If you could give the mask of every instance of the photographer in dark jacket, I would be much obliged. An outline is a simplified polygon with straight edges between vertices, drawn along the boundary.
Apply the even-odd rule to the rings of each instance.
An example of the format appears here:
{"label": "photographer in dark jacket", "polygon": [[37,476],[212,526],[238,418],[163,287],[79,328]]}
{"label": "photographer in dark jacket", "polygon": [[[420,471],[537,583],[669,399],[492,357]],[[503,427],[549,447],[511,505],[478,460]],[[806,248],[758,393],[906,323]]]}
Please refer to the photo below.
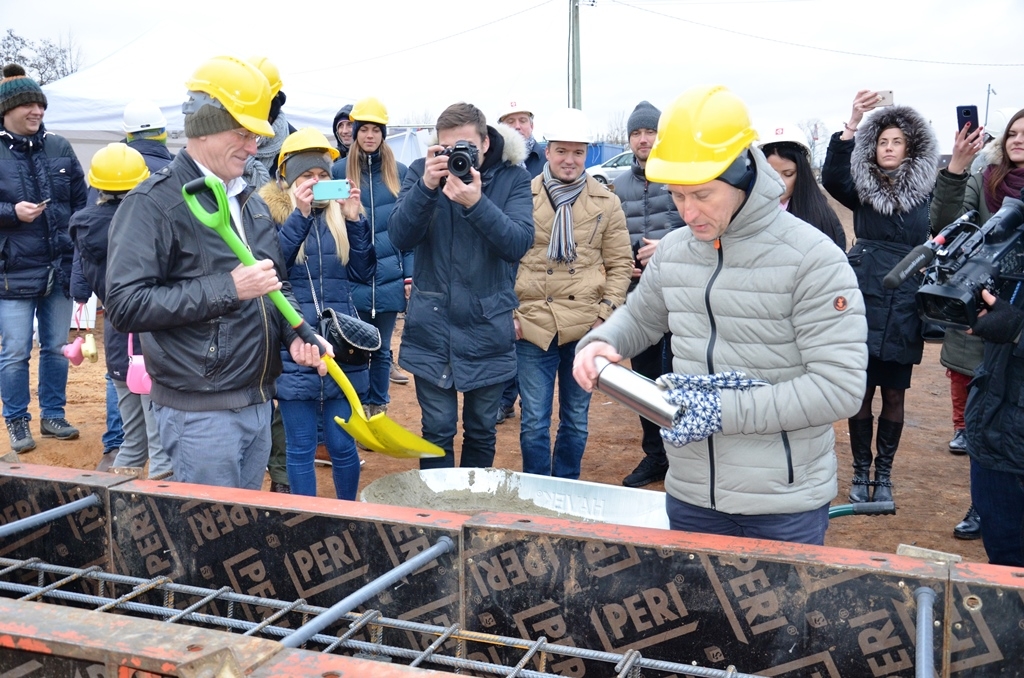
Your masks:
{"label": "photographer in dark jacket", "polygon": [[971,458],[971,489],[973,505],[983,523],[982,540],[991,564],[1024,567],[1024,404],[1024,344],[1020,340],[1024,327],[1024,311],[1019,307],[1024,296],[1016,294],[1014,303],[997,298],[985,289],[981,295],[989,310],[981,312],[970,333],[985,340],[984,358],[972,381],[965,411],[968,453]]}
{"label": "photographer in dark jacket", "polygon": [[48,100],[38,84],[18,64],[5,65],[0,86],[0,291],[0,394],[3,400],[3,412],[13,451],[21,453],[34,449],[36,444],[29,430],[29,375],[34,319],[38,322],[40,434],[62,440],[77,438],[80,432],[65,419],[68,361],[60,352],[68,337],[73,302],[69,294],[73,248],[68,232],[69,216],[86,205],[86,187],[82,169],[69,143],[62,137],[48,133],[42,123]]}
{"label": "photographer in dark jacket", "polygon": [[[271,401],[282,366],[279,350],[283,341],[296,363],[325,370],[316,347],[304,343],[264,295],[280,289],[293,305],[285,262],[267,206],[241,178],[249,157],[257,152],[256,138],[274,133],[267,119],[271,100],[269,83],[254,65],[232,57],[214,57],[200,66],[187,84],[190,99],[184,105],[187,146],[166,166],[125,197],[110,226],[106,310],[118,330],[142,333],[146,366],[153,382],[151,396],[164,446],[171,458],[178,481],[253,489],[261,488],[271,447]],[[212,176],[225,184],[232,224],[258,262],[244,267],[219,235],[194,217],[181,192],[185,183]],[[198,202],[208,211],[217,208],[213,194],[202,193]]]}
{"label": "photographer in dark jacket", "polygon": [[[613,183],[616,195],[620,198],[634,254],[634,267],[629,292],[635,288],[647,263],[653,255],[660,239],[684,223],[665,185],[648,181],[645,175],[646,162],[657,136],[657,127],[661,112],[647,101],[641,101],[630,115],[627,124],[629,143],[634,155],[631,170],[620,175]],[[659,426],[640,416],[642,432],[641,447],[645,456],[634,470],[624,478],[623,485],[631,487],[641,487],[664,479],[669,467]],[[652,380],[670,371],[671,359],[671,334],[668,333],[658,342],[631,359],[632,369]]]}
{"label": "photographer in dark jacket", "polygon": [[[525,157],[522,136],[507,126],[489,127],[481,110],[467,103],[449,105],[437,120],[438,143],[427,149],[427,157],[411,163],[387,228],[395,247],[414,252],[415,268],[399,358],[400,366],[414,375],[417,398],[422,411],[422,436],[445,450],[445,457],[420,460],[421,468],[455,466],[453,443],[458,423],[458,394],[463,393],[463,467],[489,467],[494,461],[498,404],[505,384],[516,372],[513,310],[519,306],[509,266],[519,261],[532,245],[534,237],[532,195],[529,174],[518,165]],[[464,181],[449,172],[445,151],[460,142],[473,143],[477,155]]]}

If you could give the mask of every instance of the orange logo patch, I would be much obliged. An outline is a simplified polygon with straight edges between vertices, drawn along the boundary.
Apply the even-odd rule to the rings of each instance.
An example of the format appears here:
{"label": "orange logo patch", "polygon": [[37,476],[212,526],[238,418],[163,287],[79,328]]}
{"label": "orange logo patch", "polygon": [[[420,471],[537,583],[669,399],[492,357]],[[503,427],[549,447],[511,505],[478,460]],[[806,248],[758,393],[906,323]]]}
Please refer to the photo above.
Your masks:
{"label": "orange logo patch", "polygon": [[837,296],[834,301],[834,308],[838,311],[843,311],[848,307],[848,302],[846,298],[842,296]]}

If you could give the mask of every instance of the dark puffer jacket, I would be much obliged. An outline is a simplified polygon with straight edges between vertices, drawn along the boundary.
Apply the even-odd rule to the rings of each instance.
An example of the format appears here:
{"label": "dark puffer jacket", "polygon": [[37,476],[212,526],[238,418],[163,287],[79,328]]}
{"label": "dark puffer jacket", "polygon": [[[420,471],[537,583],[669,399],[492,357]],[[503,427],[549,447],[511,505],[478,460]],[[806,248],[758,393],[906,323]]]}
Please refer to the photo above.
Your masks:
{"label": "dark puffer jacket", "polygon": [[975,377],[971,384],[965,411],[965,419],[968,442],[968,454],[980,465],[986,469],[1024,475],[1024,383],[1024,343],[995,344],[985,341],[983,361],[975,372]]}
{"label": "dark puffer jacket", "polygon": [[[278,227],[278,237],[287,266],[291,287],[304,319],[315,328],[319,318],[311,289],[312,283],[321,310],[327,307],[351,316],[356,316],[355,308],[350,304],[350,286],[354,281],[366,282],[373,279],[376,261],[369,234],[369,225],[364,218],[357,222],[345,221],[349,247],[348,263],[343,265],[337,254],[337,244],[328,227],[324,210],[314,208],[308,218],[292,207],[288,194],[275,183],[266,184],[259,193],[267,203],[272,219]],[[313,368],[297,365],[284,348],[281,352],[283,371],[277,382],[277,398],[283,400],[321,400],[340,399],[344,397],[337,383],[330,377],[322,378]],[[364,392],[368,387],[368,367],[341,365],[357,391]],[[305,243],[305,263],[296,263],[298,252]]]}
{"label": "dark puffer jacket", "polygon": [[[388,234],[388,221],[397,199],[388,189],[382,179],[380,152],[367,155],[369,161],[361,170],[361,201],[365,209],[372,229],[371,236],[376,255],[376,274],[369,285],[358,281],[352,283],[352,293],[356,308],[364,312],[403,312],[406,307],[404,279],[413,275],[413,256],[411,251],[404,252],[395,247]],[[335,161],[332,170],[332,177],[336,179],[346,178],[348,157]],[[399,181],[404,181],[408,167],[397,162]]]}
{"label": "dark puffer jacket", "polygon": [[[929,198],[935,180],[938,158],[938,145],[931,127],[921,115],[909,107],[896,106],[883,109],[867,118],[859,127],[855,140],[842,140],[840,133],[833,134],[822,170],[823,185],[831,196],[853,211],[856,240],[848,255],[865,300],[868,329],[868,354],[878,360],[909,364],[920,363],[923,353],[922,326],[917,312],[915,294],[921,282],[921,275],[912,276],[894,290],[885,289],[881,280],[913,248],[929,238]],[[875,162],[877,140],[883,130],[893,125],[899,126],[907,139],[907,157],[890,177]]]}
{"label": "dark puffer jacket", "polygon": [[[85,207],[87,191],[83,171],[69,143],[62,137],[45,132],[43,125],[36,134],[27,137],[13,134],[0,126],[0,299],[22,299],[40,296],[46,293],[51,269],[56,277],[52,280],[69,298],[73,250],[73,244],[67,231],[71,214]],[[31,223],[22,223],[17,216],[14,205],[23,201],[38,203],[46,199],[50,200],[40,216]]]}
{"label": "dark puffer jacket", "polygon": [[425,162],[422,158],[411,164],[387,229],[396,247],[414,250],[416,270],[403,333],[399,364],[415,375],[442,387],[466,391],[506,381],[516,374],[515,340],[512,311],[518,307],[511,267],[529,250],[534,238],[532,199],[529,174],[517,164],[523,161],[525,148],[521,136],[509,127],[498,126],[510,131],[503,136],[493,126],[488,128],[490,145],[481,167],[482,197],[471,209],[450,201],[440,189],[429,190],[422,180]]}
{"label": "dark puffer jacket", "polygon": [[[643,244],[641,239],[660,239],[676,228],[685,225],[670,195],[663,184],[649,182],[646,178],[644,169],[634,157],[630,171],[622,174],[613,182],[614,189],[621,202],[633,251]],[[633,279],[630,285],[630,291],[636,286],[637,280]]]}
{"label": "dark puffer jacket", "polygon": [[[94,290],[101,303],[106,297],[106,278],[109,226],[122,200],[116,199],[99,205],[91,205],[73,214],[70,224],[70,235],[75,244],[77,268],[71,284],[74,299],[88,299]],[[127,335],[115,329],[105,314],[103,342],[107,371],[111,377],[120,381],[126,381],[128,360]],[[135,339],[133,348],[136,353],[141,353],[141,341]]]}

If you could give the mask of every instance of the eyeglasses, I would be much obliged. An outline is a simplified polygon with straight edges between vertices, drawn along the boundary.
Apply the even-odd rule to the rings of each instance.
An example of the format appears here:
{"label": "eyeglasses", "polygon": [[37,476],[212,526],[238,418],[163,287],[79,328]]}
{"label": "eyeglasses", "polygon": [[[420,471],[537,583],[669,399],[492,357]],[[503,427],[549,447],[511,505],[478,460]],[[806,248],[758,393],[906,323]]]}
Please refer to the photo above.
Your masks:
{"label": "eyeglasses", "polygon": [[242,139],[244,143],[253,142],[257,142],[262,136],[255,133],[243,130],[231,130]]}

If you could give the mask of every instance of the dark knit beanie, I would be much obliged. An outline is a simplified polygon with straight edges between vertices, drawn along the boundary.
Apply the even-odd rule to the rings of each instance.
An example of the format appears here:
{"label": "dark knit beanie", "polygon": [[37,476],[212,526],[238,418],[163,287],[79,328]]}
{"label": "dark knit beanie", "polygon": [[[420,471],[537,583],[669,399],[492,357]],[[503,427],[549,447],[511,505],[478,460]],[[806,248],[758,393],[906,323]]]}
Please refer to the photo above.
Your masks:
{"label": "dark knit beanie", "polygon": [[317,168],[323,169],[330,176],[332,163],[329,155],[324,151],[311,150],[311,151],[295,153],[285,158],[279,169],[279,176],[290,186],[300,176],[305,172]]}
{"label": "dark knit beanie", "polygon": [[186,137],[191,138],[214,134],[243,127],[226,110],[213,105],[206,105],[201,107],[193,113],[185,114],[184,129]]}
{"label": "dark knit beanie", "polygon": [[744,150],[717,179],[746,192],[750,190],[755,174],[753,162],[748,151]]}
{"label": "dark knit beanie", "polygon": [[359,128],[364,124],[372,124],[376,125],[380,128],[382,135],[382,142],[387,136],[387,125],[373,122],[365,123],[362,121],[353,120],[352,126],[353,144],[356,141]]}
{"label": "dark knit beanie", "polygon": [[661,112],[647,101],[641,101],[635,108],[628,119],[627,126],[627,136],[632,135],[633,132],[640,129],[648,129],[657,131]]}
{"label": "dark knit beanie", "polygon": [[3,78],[0,82],[0,116],[21,105],[32,103],[38,103],[47,108],[47,98],[36,81],[28,77],[23,67],[15,63],[5,65],[2,71]]}

